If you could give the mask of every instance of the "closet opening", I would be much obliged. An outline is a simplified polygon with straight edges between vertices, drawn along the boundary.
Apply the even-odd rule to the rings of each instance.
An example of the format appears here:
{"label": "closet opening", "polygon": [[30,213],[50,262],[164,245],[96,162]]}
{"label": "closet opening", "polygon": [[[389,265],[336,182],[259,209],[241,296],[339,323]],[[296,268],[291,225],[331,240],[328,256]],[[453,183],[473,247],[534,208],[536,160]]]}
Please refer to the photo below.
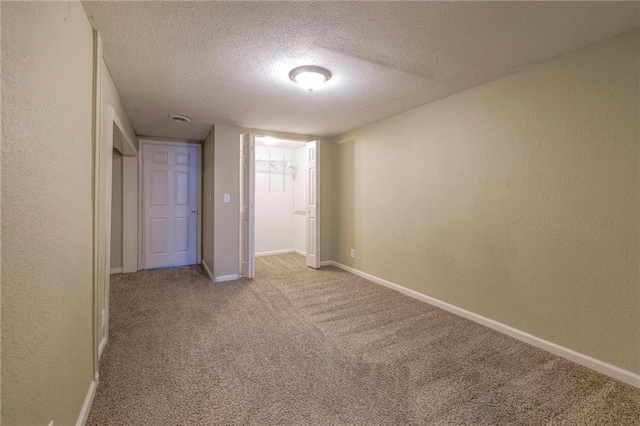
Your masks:
{"label": "closet opening", "polygon": [[319,249],[319,160],[319,141],[301,141],[282,139],[265,136],[258,136],[248,133],[241,136],[242,171],[241,182],[242,201],[241,206],[241,275],[253,279],[255,272],[255,257],[283,255],[294,256],[289,260],[302,262],[313,268],[320,268]]}
{"label": "closet opening", "polygon": [[307,244],[306,228],[307,204],[306,190],[308,183],[308,174],[305,167],[306,153],[306,143],[265,137],[255,137],[255,257],[291,253],[295,253],[301,256],[306,256]]}

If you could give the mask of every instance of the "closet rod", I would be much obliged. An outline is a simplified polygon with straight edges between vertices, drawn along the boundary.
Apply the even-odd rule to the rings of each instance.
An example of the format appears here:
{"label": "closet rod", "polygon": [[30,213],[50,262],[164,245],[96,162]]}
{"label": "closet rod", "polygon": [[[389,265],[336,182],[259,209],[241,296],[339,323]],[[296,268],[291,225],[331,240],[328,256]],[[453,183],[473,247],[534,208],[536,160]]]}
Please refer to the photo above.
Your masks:
{"label": "closet rod", "polygon": [[270,160],[256,159],[255,162],[257,163],[270,164],[274,164],[285,165],[289,164],[289,161],[285,160]]}

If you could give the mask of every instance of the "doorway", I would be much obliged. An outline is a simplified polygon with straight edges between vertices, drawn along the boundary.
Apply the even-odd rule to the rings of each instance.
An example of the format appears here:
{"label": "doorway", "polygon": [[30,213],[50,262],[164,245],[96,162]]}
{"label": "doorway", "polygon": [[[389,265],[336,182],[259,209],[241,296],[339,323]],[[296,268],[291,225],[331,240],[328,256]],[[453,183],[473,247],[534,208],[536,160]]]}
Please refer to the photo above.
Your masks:
{"label": "doorway", "polygon": [[200,173],[201,149],[200,144],[158,141],[141,141],[141,155],[142,225],[142,269],[148,269],[191,265],[201,262],[200,218],[201,202],[200,197],[201,177]]}
{"label": "doorway", "polygon": [[319,191],[319,141],[297,141],[248,134],[242,134],[241,141],[241,275],[252,279],[255,274],[255,257],[291,253],[296,253],[305,257],[306,265],[314,268],[320,268],[319,252],[320,248],[319,209],[318,197]]}
{"label": "doorway", "polygon": [[[105,132],[98,139],[94,160],[96,165],[95,196],[95,254],[94,321],[96,356],[96,364],[103,352],[108,339],[109,325],[110,277],[112,273],[124,272],[128,273],[137,271],[137,221],[138,217],[137,200],[137,149],[133,136],[129,135],[112,106],[108,105],[106,109]],[[115,258],[120,267],[111,265]],[[114,250],[120,253],[115,256],[111,256]],[[113,208],[119,217],[114,218]],[[116,247],[111,247],[115,237]]]}

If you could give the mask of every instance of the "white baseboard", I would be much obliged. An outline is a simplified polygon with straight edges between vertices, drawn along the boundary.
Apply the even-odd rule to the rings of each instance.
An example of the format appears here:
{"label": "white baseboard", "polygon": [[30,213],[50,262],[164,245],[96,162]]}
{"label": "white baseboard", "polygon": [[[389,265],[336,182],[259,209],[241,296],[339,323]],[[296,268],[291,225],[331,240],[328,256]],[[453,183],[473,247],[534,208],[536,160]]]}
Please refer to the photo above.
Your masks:
{"label": "white baseboard", "polygon": [[98,375],[97,371],[94,378],[91,382],[80,413],[76,422],[76,426],[84,426],[87,420],[92,404],[96,391],[98,380]]}
{"label": "white baseboard", "polygon": [[321,267],[334,265],[336,263],[332,261],[321,261],[320,265]]}
{"label": "white baseboard", "polygon": [[211,280],[215,282],[213,275],[211,271],[208,266],[204,260],[203,259],[201,263],[207,274]]}
{"label": "white baseboard", "polygon": [[437,307],[485,326],[514,338],[581,365],[636,387],[640,387],[640,375],[621,368],[540,338],[491,319],[482,316],[407,288],[348,266],[332,261],[327,263],[381,285],[392,289],[411,297]]}
{"label": "white baseboard", "polygon": [[99,350],[98,348],[99,354],[98,359],[100,359],[106,346],[107,342],[107,337],[105,336],[104,335],[99,345]]}
{"label": "white baseboard", "polygon": [[260,257],[276,255],[294,253],[296,249],[284,249],[282,250],[269,251],[265,252],[255,253],[255,257]]}
{"label": "white baseboard", "polygon": [[240,278],[240,275],[236,274],[232,275],[220,276],[215,278],[215,282],[223,282],[236,280]]}
{"label": "white baseboard", "polygon": [[304,256],[306,256],[306,252],[296,249],[283,249],[285,250],[280,250],[264,252],[257,253],[256,252],[255,257],[260,257],[276,255],[294,253]]}
{"label": "white baseboard", "polygon": [[120,266],[119,268],[111,268],[110,270],[110,274],[119,274],[123,272],[123,270]]}

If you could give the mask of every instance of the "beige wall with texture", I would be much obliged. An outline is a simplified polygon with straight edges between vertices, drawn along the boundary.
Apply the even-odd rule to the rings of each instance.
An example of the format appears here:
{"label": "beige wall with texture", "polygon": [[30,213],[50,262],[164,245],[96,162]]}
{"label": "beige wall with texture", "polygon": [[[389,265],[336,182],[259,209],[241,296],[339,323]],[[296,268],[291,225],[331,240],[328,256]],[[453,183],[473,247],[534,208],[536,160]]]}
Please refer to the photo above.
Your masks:
{"label": "beige wall with texture", "polygon": [[123,155],[117,150],[113,148],[112,165],[112,183],[111,188],[112,194],[111,201],[111,223],[110,266],[111,270],[122,268],[123,262],[123,170]]}
{"label": "beige wall with texture", "polygon": [[[639,176],[640,144],[639,111],[640,29],[635,30],[508,76],[362,128],[336,138],[334,162],[334,260],[635,373],[640,373],[640,207]],[[348,257],[351,248],[356,248],[356,259]]]}
{"label": "beige wall with texture", "polygon": [[213,127],[202,144],[202,165],[203,163],[202,175],[202,260],[211,274],[213,274],[214,254],[214,201],[213,197],[214,189],[214,176],[215,158],[214,135]]}
{"label": "beige wall with texture", "polygon": [[21,424],[75,424],[93,378],[92,313],[92,220],[92,93],[93,59],[92,30],[81,4],[76,2],[2,2],[2,181],[12,183],[2,188],[2,326],[2,425]]}

